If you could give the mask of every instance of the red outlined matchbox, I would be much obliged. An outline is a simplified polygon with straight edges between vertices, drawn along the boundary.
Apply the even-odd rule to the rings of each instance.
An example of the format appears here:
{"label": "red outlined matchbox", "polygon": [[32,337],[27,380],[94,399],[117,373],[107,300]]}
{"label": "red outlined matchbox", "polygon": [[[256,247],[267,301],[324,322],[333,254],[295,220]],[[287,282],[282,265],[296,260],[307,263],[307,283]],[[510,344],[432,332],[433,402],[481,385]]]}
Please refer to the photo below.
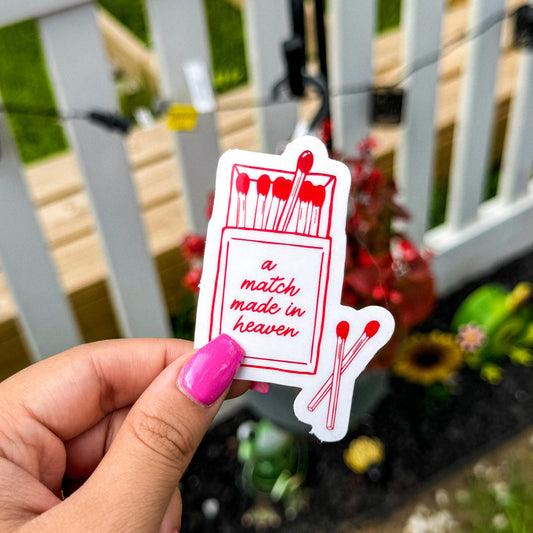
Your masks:
{"label": "red outlined matchbox", "polygon": [[[305,374],[316,373],[322,334],[330,259],[330,238],[299,236],[296,243],[293,235],[266,231],[225,228],[222,233],[215,287],[210,323],[210,339],[224,332],[237,339],[247,353],[241,366]],[[308,282],[310,275],[313,283]]]}

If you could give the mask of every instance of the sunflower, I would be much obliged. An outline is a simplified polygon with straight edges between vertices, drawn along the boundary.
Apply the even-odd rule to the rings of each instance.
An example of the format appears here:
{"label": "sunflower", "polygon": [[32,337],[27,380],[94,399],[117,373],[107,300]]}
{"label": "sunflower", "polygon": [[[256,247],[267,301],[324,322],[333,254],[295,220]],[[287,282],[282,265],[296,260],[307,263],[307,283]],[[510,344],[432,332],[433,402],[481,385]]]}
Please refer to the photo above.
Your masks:
{"label": "sunflower", "polygon": [[411,382],[427,386],[443,380],[458,369],[463,362],[462,350],[453,335],[438,331],[434,331],[429,334],[413,334],[404,341],[393,362],[392,369],[395,374]]}

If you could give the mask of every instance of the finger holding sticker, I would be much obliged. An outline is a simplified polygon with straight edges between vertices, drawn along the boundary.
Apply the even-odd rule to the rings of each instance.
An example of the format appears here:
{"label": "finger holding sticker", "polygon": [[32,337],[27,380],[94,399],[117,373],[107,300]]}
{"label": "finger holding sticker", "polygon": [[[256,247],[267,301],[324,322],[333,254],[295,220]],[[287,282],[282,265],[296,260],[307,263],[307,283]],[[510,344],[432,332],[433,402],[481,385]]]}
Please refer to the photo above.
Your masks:
{"label": "finger holding sticker", "polygon": [[304,137],[291,142],[281,156],[234,150],[227,151],[219,160],[213,215],[209,224],[196,323],[195,345],[203,345],[223,332],[230,335],[244,348],[245,354],[236,378],[292,386],[302,389],[293,406],[298,420],[311,425],[311,432],[322,440],[331,441],[341,439],[347,431],[354,382],[376,352],[392,335],[394,324],[389,311],[375,306],[357,310],[340,305],[346,248],[345,220],[351,178],[346,166],[329,158],[325,146],[316,138]]}

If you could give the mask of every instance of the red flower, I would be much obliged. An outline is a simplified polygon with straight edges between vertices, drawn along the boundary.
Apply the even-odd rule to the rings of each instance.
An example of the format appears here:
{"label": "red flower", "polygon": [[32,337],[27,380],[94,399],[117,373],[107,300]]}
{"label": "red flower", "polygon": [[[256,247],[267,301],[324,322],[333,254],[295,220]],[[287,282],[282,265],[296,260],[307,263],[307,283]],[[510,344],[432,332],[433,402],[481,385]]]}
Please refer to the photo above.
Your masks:
{"label": "red flower", "polygon": [[185,286],[195,293],[199,293],[199,286],[201,278],[202,272],[201,268],[197,267],[190,270],[185,276],[183,282]]}
{"label": "red flower", "polygon": [[352,174],[352,184],[349,200],[349,214],[346,225],[347,239],[346,267],[343,288],[343,304],[360,307],[376,304],[387,307],[396,319],[396,335],[376,360],[380,367],[388,367],[398,339],[416,324],[421,322],[429,315],[435,302],[434,282],[428,262],[430,256],[425,252],[421,253],[412,242],[396,233],[392,226],[395,220],[408,218],[408,214],[396,201],[396,188],[394,182],[376,168],[372,151],[376,145],[370,137],[358,144],[358,157],[344,159]]}
{"label": "red flower", "polygon": [[185,257],[188,261],[192,261],[196,259],[200,259],[203,257],[205,248],[205,237],[200,235],[191,234],[185,237],[185,238],[180,246]]}
{"label": "red flower", "polygon": [[323,143],[327,145],[331,142],[332,136],[331,119],[327,118],[322,121],[319,133],[319,137]]}
{"label": "red flower", "polygon": [[206,217],[209,221],[210,220],[212,216],[214,204],[214,198],[215,194],[212,190],[209,194],[207,202],[206,213]]}

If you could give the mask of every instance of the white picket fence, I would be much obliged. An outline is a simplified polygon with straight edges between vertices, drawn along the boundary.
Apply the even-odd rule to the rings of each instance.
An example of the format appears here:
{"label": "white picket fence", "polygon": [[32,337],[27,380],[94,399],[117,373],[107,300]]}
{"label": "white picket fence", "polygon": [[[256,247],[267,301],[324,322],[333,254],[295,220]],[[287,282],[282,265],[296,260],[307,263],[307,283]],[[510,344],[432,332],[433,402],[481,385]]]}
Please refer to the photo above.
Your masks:
{"label": "white picket fence", "polygon": [[[395,166],[400,195],[413,216],[407,229],[415,241],[435,251],[434,270],[442,293],[533,246],[533,51],[525,49],[521,52],[520,71],[511,110],[499,189],[495,199],[481,203],[488,163],[502,25],[500,21],[471,39],[466,46],[460,110],[455,133],[446,222],[440,227],[427,231],[435,146],[434,125],[439,66],[436,61],[416,70],[402,83],[408,94]],[[170,333],[158,277],[150,255],[123,138],[83,119],[67,121],[68,137],[78,159],[109,272],[109,285],[121,332],[125,336],[166,336]],[[24,172],[4,115],[0,113],[0,262],[19,311],[20,322],[35,359],[42,358],[81,342],[81,335],[61,285],[25,182]],[[0,27],[31,18],[37,18],[48,69],[61,111],[102,109],[115,112],[117,104],[111,72],[97,23],[95,4],[86,0],[4,0],[0,12]],[[375,0],[330,0],[328,46],[330,99],[335,147],[346,153],[353,152],[358,141],[372,131],[368,119],[369,92],[350,93],[347,89],[373,83],[373,45],[376,10]],[[202,0],[145,0],[160,71],[162,98],[177,102],[191,102],[182,66],[193,60],[211,64]],[[273,84],[285,74],[279,44],[291,35],[288,0],[247,0],[243,11],[251,77],[257,101],[269,100]],[[204,207],[206,192],[212,188],[219,151],[214,113],[202,113],[194,132],[175,132],[175,149],[187,201],[190,229],[205,231]],[[412,66],[440,48],[444,0],[403,0],[403,63]],[[256,107],[261,149],[272,152],[291,136],[298,118],[297,102],[285,102]],[[473,34],[493,15],[502,13],[509,3],[504,0],[470,0],[469,27]]]}

